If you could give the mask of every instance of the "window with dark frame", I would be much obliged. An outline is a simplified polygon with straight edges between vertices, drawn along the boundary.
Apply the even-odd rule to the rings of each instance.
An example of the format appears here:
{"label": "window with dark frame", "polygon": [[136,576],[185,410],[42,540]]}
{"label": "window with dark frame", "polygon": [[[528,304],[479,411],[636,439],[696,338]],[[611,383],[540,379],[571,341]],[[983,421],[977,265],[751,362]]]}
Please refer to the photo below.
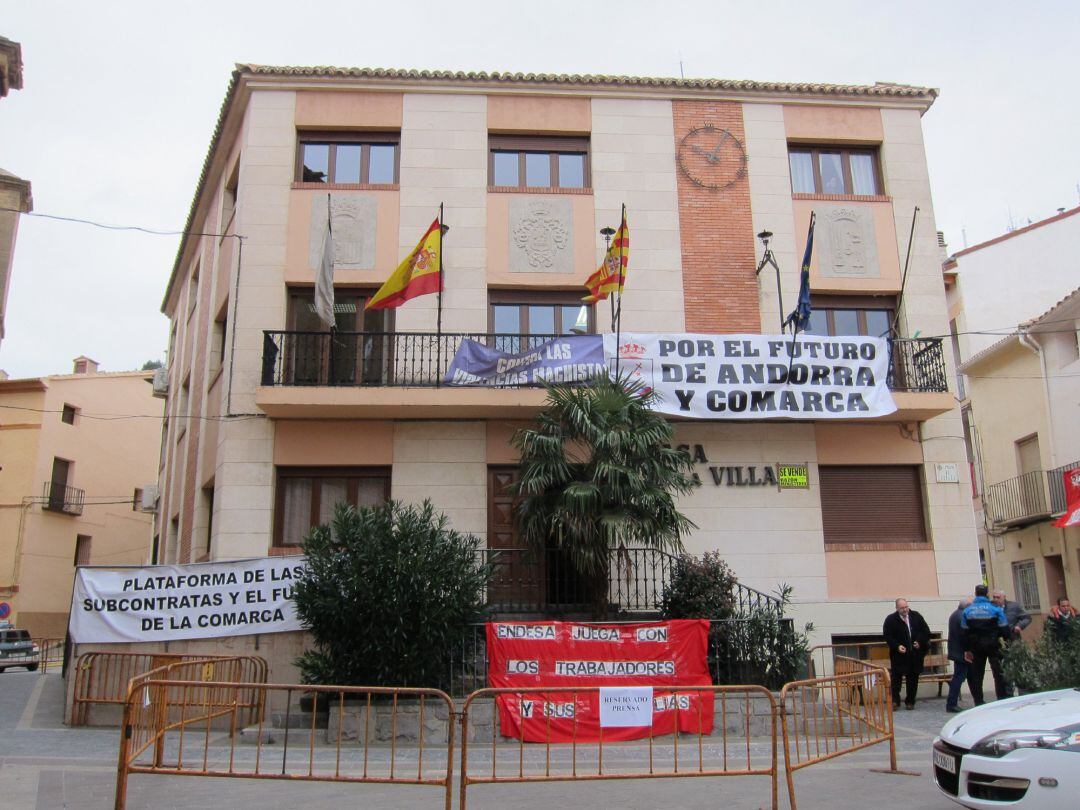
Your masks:
{"label": "window with dark frame", "polygon": [[819,465],[819,474],[823,530],[826,546],[841,544],[894,544],[917,545],[928,544],[921,467],[917,465]]}
{"label": "window with dark frame", "polygon": [[859,196],[877,196],[883,194],[883,185],[877,149],[834,146],[812,146],[790,144],[789,149],[789,163],[792,192],[796,194],[821,194]]}
{"label": "window with dark frame", "polygon": [[143,492],[143,488],[134,488],[132,499],[132,511],[141,511],[141,505]]}
{"label": "window with dark frame", "polygon": [[84,566],[90,564],[92,539],[89,535],[77,535],[75,547],[73,564],[76,566]]}
{"label": "window with dark frame", "polygon": [[516,352],[557,336],[576,334],[595,334],[595,307],[581,303],[581,292],[538,291],[530,292],[492,291],[489,295],[489,332],[495,336],[496,348],[502,351]]}
{"label": "window with dark frame", "polygon": [[78,410],[75,406],[65,403],[63,406],[61,414],[61,422],[70,425],[74,425],[75,423]]}
{"label": "window with dark frame", "polygon": [[884,337],[888,335],[895,311],[896,296],[855,296],[829,295],[825,296],[812,296],[810,321],[805,333],[828,336],[858,335],[876,337]]}
{"label": "window with dark frame", "polygon": [[391,471],[387,468],[328,467],[324,468],[300,468],[278,467],[277,478],[274,532],[274,545],[279,546],[298,546],[312,527],[331,522],[336,504],[342,502],[355,506],[373,506],[388,500],[390,496]]}
{"label": "window with dark frame", "polygon": [[394,310],[364,310],[365,303],[374,291],[338,290],[335,294],[335,334],[330,336],[315,312],[313,291],[309,288],[294,288],[289,291],[287,318],[288,328],[293,332],[284,368],[290,385],[348,385],[369,383],[378,385],[389,372],[393,345],[392,337]]}
{"label": "window with dark frame", "polygon": [[591,171],[589,155],[589,139],[585,137],[542,137],[489,135],[489,186],[525,190],[538,188],[559,189],[586,189],[591,187]]}
{"label": "window with dark frame", "polygon": [[1012,563],[1012,569],[1016,599],[1021,605],[1025,611],[1034,612],[1040,612],[1041,608],[1035,564],[1033,560],[1028,560]]}
{"label": "window with dark frame", "polygon": [[371,184],[390,185],[399,183],[400,133],[314,133],[300,132],[295,177],[297,182],[332,184]]}

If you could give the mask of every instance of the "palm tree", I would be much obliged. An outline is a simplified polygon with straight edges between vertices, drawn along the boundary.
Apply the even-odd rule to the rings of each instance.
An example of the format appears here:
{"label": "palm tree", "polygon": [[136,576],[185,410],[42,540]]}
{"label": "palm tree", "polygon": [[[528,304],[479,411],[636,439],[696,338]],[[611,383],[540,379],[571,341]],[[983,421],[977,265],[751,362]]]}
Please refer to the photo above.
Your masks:
{"label": "palm tree", "polygon": [[589,385],[550,385],[547,403],[534,426],[518,430],[511,441],[520,454],[520,479],[515,486],[517,527],[522,538],[534,551],[558,550],[581,577],[595,585],[594,597],[602,598],[612,553],[631,544],[672,552],[681,551],[683,538],[697,526],[676,508],[675,496],[686,494],[699,485],[693,476],[690,455],[671,447],[673,428],[662,416],[649,408],[655,395],[637,382],[597,379]]}

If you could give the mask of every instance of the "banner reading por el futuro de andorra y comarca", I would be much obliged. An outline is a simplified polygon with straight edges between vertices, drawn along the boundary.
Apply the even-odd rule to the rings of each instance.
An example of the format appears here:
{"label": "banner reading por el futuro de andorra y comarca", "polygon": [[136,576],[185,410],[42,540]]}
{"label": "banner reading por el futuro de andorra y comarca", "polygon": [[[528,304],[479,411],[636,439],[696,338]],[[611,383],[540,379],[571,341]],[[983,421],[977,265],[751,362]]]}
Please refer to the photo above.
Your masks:
{"label": "banner reading por el futuro de andorra y comarca", "polygon": [[[838,419],[869,418],[891,414],[897,409],[888,387],[889,351],[887,340],[873,337],[847,336],[731,334],[727,335],[623,333],[619,343],[619,374],[640,381],[659,395],[653,408],[665,414],[702,419]],[[604,334],[604,351],[613,373],[616,353],[615,335]]]}
{"label": "banner reading por el futuro de andorra y comarca", "polygon": [[79,567],[75,578],[69,630],[75,643],[150,642],[297,631],[302,629],[293,601],[293,585],[306,564],[302,556],[260,558],[225,562],[111,568]]}
{"label": "banner reading por el futuro de andorra y comarca", "polygon": [[[601,737],[611,741],[636,739],[678,731],[709,734],[713,726],[713,692],[693,689],[712,684],[707,662],[708,620],[686,619],[662,622],[610,625],[555,621],[517,622],[492,622],[487,624],[488,676],[490,687],[511,687],[521,691],[497,695],[501,735],[532,742],[596,741]],[[652,687],[652,710],[644,712],[645,725],[604,724],[602,714],[603,690],[613,688]],[[577,687],[583,691],[545,691],[544,687]]]}

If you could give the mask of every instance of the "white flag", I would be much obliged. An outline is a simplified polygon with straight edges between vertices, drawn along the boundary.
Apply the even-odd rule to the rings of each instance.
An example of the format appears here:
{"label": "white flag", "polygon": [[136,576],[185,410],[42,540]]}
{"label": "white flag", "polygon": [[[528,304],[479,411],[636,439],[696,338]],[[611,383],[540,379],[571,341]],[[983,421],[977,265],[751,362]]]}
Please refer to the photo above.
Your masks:
{"label": "white flag", "polygon": [[322,249],[322,254],[317,273],[314,295],[314,309],[325,329],[329,330],[335,325],[334,306],[333,267],[333,247],[331,226],[328,218],[327,227]]}

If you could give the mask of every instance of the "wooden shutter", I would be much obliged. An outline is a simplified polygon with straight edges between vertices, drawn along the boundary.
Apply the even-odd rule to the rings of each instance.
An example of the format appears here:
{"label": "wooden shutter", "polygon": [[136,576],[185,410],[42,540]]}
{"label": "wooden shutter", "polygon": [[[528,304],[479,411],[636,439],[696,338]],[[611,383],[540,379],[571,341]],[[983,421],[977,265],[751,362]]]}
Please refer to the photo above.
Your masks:
{"label": "wooden shutter", "polygon": [[927,543],[920,471],[918,466],[868,466],[819,466],[823,528],[825,543]]}

